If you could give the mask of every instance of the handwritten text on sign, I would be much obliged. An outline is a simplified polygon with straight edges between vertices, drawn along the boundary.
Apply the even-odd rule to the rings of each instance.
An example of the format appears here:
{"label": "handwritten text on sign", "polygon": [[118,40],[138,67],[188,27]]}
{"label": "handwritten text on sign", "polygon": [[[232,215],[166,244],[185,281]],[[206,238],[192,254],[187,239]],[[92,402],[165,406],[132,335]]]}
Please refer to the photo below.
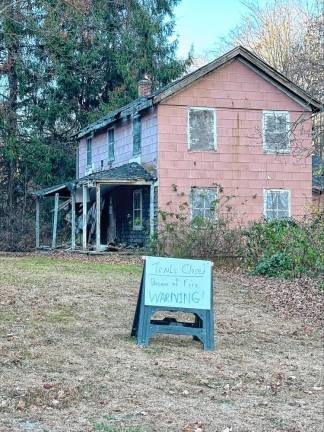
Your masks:
{"label": "handwritten text on sign", "polygon": [[145,305],[202,309],[209,310],[211,305],[211,275],[212,263],[209,261],[154,257],[147,257],[145,269]]}

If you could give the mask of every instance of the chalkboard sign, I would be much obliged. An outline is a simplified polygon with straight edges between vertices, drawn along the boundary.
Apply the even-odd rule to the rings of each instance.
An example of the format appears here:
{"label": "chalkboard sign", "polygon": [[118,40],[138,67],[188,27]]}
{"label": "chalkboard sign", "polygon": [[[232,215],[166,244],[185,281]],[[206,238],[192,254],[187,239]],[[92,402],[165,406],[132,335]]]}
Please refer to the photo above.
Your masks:
{"label": "chalkboard sign", "polygon": [[167,258],[151,257],[147,257],[145,271],[145,305],[156,306],[162,306],[203,309],[210,309],[211,303],[211,275],[212,263],[208,261]]}
{"label": "chalkboard sign", "polygon": [[[205,350],[214,350],[213,295],[212,265],[211,261],[168,258],[160,257],[144,257],[145,261],[140,290],[132,330],[132,336],[136,336],[138,345],[148,345],[150,337],[157,333],[163,333],[189,335],[202,342]],[[179,322],[173,318],[165,318],[161,320],[152,320],[151,318],[156,311],[181,311],[194,314],[195,319],[193,323]]]}

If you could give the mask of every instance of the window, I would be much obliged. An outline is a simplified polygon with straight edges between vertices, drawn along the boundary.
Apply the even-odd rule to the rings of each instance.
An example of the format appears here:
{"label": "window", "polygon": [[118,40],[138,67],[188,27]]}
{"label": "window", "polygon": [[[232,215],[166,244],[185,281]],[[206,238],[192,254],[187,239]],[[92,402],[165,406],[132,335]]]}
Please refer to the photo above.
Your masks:
{"label": "window", "polygon": [[114,148],[115,150],[115,148],[114,129],[110,129],[109,131],[108,129],[108,161],[114,161],[115,157]]}
{"label": "window", "polygon": [[188,148],[192,150],[198,150],[196,151],[207,150],[211,150],[216,149],[216,114],[215,109],[209,108],[189,108],[188,113]]}
{"label": "window", "polygon": [[135,116],[133,119],[133,155],[139,155],[141,151],[141,120],[140,116]]}
{"label": "window", "polygon": [[133,229],[136,230],[141,230],[142,228],[142,190],[135,190],[133,193]]}
{"label": "window", "polygon": [[268,189],[270,190],[264,190],[264,216],[269,220],[286,218],[290,217],[290,191],[285,190]]}
{"label": "window", "polygon": [[209,219],[211,220],[215,218],[216,213],[217,195],[217,188],[191,188],[191,213],[192,219],[198,218]]}
{"label": "window", "polygon": [[268,153],[285,153],[289,152],[290,148],[289,139],[289,113],[285,111],[263,111],[263,146],[264,150]]}
{"label": "window", "polygon": [[88,137],[86,142],[87,144],[87,166],[91,166],[92,164],[92,137]]}

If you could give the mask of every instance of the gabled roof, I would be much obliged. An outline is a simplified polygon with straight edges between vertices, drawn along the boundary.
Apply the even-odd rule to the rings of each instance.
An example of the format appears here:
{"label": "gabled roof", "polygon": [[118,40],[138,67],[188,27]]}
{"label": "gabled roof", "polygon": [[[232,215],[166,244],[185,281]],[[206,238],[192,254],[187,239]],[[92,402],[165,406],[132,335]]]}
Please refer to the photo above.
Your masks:
{"label": "gabled roof", "polygon": [[322,107],[321,103],[287,78],[254,54],[242,46],[238,46],[220,57],[191,73],[169,84],[154,92],[147,97],[139,97],[129,104],[109,113],[80,131],[77,138],[79,138],[108,126],[115,121],[128,116],[135,115],[142,111],[159,103],[182,90],[197,80],[202,78],[226,64],[234,60],[238,60],[253,70],[263,78],[272,84],[302,106],[305,110],[309,111],[318,112]]}

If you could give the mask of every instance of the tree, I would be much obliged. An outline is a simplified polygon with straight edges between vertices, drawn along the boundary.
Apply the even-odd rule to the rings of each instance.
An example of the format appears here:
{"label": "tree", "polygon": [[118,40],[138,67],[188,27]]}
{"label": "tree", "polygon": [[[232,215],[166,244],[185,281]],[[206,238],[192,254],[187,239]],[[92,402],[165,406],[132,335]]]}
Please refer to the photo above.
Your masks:
{"label": "tree", "polygon": [[[310,7],[305,2],[297,0],[270,0],[261,4],[255,1],[241,1],[247,10],[247,14],[242,18],[242,23],[230,31],[229,35],[222,40],[220,49],[228,49],[241,44],[257,55],[317,99],[323,102],[324,96],[324,12],[322,0],[315,0]],[[324,144],[324,122],[323,111],[313,117],[313,139],[315,150],[318,154],[323,154]],[[293,135],[298,123],[303,122],[302,117],[297,123],[291,125],[291,134]]]}
{"label": "tree", "polygon": [[0,211],[0,232],[10,232],[10,242],[12,247],[14,232],[19,233],[16,228],[17,214],[21,215],[21,227],[28,214],[28,193],[33,188],[59,182],[74,175],[75,134],[81,127],[117,106],[128,102],[137,95],[137,82],[146,74],[150,75],[155,86],[163,85],[183,74],[189,61],[178,61],[175,56],[177,41],[171,41],[174,28],[173,10],[179,0],[4,0],[0,9],[0,189],[3,198]]}

